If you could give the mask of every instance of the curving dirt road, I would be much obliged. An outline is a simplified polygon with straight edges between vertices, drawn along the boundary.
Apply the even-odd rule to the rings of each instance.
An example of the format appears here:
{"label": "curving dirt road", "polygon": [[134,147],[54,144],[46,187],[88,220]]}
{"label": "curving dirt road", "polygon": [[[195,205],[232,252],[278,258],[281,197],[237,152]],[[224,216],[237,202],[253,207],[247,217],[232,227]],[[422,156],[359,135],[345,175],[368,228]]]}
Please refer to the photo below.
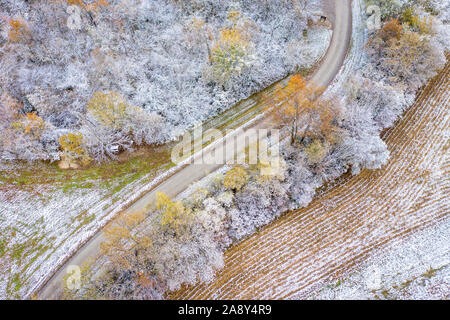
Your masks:
{"label": "curving dirt road", "polygon": [[346,176],[327,189],[307,207],[287,214],[227,251],[225,255],[225,268],[219,271],[213,283],[184,288],[168,295],[168,299],[275,299],[306,298],[310,292],[318,289],[327,281],[336,282],[341,276],[357,268],[358,264],[377,251],[408,237],[413,232],[449,218],[450,206],[448,197],[450,184],[450,164],[448,156],[448,135],[450,115],[450,62],[445,69],[427,85],[414,104],[394,127],[386,132],[383,137],[391,153],[391,159],[384,169],[373,171],[366,170],[357,176]]}
{"label": "curving dirt road", "polygon": [[[320,86],[326,87],[334,79],[340,68],[345,58],[351,37],[352,29],[352,23],[351,0],[336,1],[334,6],[335,14],[335,19],[333,36],[328,50],[320,66],[314,74],[311,80]],[[205,165],[189,164],[174,174],[131,206],[126,212],[135,212],[144,209],[153,203],[156,198],[156,192],[163,192],[172,197],[176,197],[180,193],[186,189],[192,183],[201,179],[208,173],[220,168],[223,165]],[[100,244],[103,240],[102,232],[98,232],[96,236],[89,241],[54,274],[38,293],[39,299],[56,299],[61,292],[64,277],[66,273],[66,268],[70,265],[80,265],[90,257],[95,257],[99,251]],[[203,156],[218,152],[222,145],[213,144],[203,149],[202,153],[193,156],[194,159]],[[243,133],[241,131],[237,131],[225,137],[225,142],[229,139],[233,139]],[[265,126],[262,122],[248,124],[247,128],[251,127],[254,128]]]}

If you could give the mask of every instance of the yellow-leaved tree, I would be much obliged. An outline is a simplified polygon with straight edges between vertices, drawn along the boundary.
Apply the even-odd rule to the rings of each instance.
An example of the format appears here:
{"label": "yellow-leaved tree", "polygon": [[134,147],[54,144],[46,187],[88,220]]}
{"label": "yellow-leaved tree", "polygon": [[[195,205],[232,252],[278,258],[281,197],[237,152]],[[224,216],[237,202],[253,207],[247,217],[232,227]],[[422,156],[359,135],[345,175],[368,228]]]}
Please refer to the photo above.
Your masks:
{"label": "yellow-leaved tree", "polygon": [[140,235],[135,229],[145,220],[145,214],[142,212],[136,212],[121,216],[105,229],[104,233],[106,240],[101,245],[101,253],[107,256],[117,269],[128,270],[140,270],[146,256],[143,252],[144,252],[151,247],[152,243],[150,238],[144,235]]}
{"label": "yellow-leaved tree", "polygon": [[11,42],[25,42],[29,40],[31,36],[30,27],[29,29],[28,23],[22,18],[20,17],[15,19],[11,19],[9,22],[9,26],[10,28],[8,33],[8,37]]}
{"label": "yellow-leaved tree", "polygon": [[214,80],[223,85],[227,83],[232,76],[241,74],[247,63],[248,52],[247,51],[249,43],[243,37],[239,29],[225,28],[221,30],[219,38],[212,50],[212,56],[211,60],[212,68],[212,75]]}
{"label": "yellow-leaved tree", "polygon": [[87,151],[83,144],[83,135],[79,131],[74,133],[70,133],[63,135],[59,138],[59,142],[64,155],[66,156],[68,160],[72,161],[79,162],[83,165],[88,165],[92,160],[89,156]]}
{"label": "yellow-leaved tree", "polygon": [[311,143],[307,146],[305,148],[305,152],[308,157],[308,161],[310,165],[316,165],[322,162],[328,152],[328,145],[324,142],[318,139],[316,139]]}
{"label": "yellow-leaved tree", "polygon": [[192,217],[192,212],[183,205],[180,201],[176,202],[172,201],[165,193],[158,192],[157,195],[156,208],[161,211],[161,225],[168,227],[174,231],[178,233],[182,231],[185,226],[191,221]]}
{"label": "yellow-leaved tree", "polygon": [[413,6],[410,6],[404,10],[401,16],[401,19],[404,24],[408,24],[413,30],[418,32],[422,34],[426,34],[431,33],[432,29],[432,21],[431,17],[425,17],[421,18],[418,14],[417,15]]}
{"label": "yellow-leaved tree", "polygon": [[108,127],[116,129],[121,129],[123,126],[127,116],[127,110],[130,106],[123,96],[117,92],[112,91],[110,92],[98,92],[94,93],[93,97],[88,101],[87,107],[88,111],[102,124]]}
{"label": "yellow-leaved tree", "polygon": [[228,171],[225,175],[225,177],[223,183],[226,188],[232,190],[237,191],[241,190],[244,185],[248,182],[249,178],[249,176],[246,170],[241,166],[235,166],[235,167]]}

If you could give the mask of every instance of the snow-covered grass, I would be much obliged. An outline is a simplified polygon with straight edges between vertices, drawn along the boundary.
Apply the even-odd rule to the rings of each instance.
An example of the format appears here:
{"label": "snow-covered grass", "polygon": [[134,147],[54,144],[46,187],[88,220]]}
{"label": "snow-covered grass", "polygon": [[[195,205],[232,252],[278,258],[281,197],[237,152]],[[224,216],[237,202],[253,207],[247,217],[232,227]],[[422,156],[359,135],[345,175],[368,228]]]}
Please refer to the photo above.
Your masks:
{"label": "snow-covered grass", "polygon": [[1,165],[0,173],[0,298],[25,298],[34,290],[69,256],[85,241],[123,208],[132,203],[134,199],[157,182],[156,177],[173,166],[168,160],[167,152],[163,150],[154,150],[150,156],[143,156],[120,163],[114,163],[77,171],[62,171],[54,165]]}
{"label": "snow-covered grass", "polygon": [[[305,36],[301,39],[291,44],[287,49],[288,53],[287,60],[291,65],[297,65],[297,69],[300,71],[307,71],[317,63],[325,54],[331,39],[332,34],[332,30],[325,28],[322,26],[315,26],[305,31]],[[298,61],[302,61],[302,63],[298,63]]]}

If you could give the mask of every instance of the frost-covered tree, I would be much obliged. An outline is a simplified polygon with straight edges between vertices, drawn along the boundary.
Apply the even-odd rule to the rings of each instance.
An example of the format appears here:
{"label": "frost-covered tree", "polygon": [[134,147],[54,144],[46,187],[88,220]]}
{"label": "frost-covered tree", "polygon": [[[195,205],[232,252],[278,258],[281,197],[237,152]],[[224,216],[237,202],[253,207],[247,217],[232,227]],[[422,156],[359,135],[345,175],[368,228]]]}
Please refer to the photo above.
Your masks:
{"label": "frost-covered tree", "polygon": [[198,216],[198,220],[202,223],[203,227],[211,232],[213,238],[217,243],[219,248],[222,250],[226,249],[231,243],[230,237],[228,233],[229,221],[229,214],[227,209],[220,200],[219,196],[217,200],[211,197],[209,197],[202,202],[203,211],[202,209],[195,214]]}
{"label": "frost-covered tree", "polygon": [[225,28],[221,30],[219,38],[212,50],[211,59],[211,63],[206,72],[210,74],[211,79],[224,86],[228,85],[229,82],[237,78],[242,74],[247,72],[256,58],[253,54],[254,49],[251,43],[244,35],[242,31],[236,28]]}
{"label": "frost-covered tree", "polygon": [[383,21],[388,19],[394,17],[398,16],[401,13],[402,9],[402,4],[403,0],[368,0],[366,1],[367,7],[374,6],[380,8],[381,17]]}
{"label": "frost-covered tree", "polygon": [[221,233],[220,229],[223,224],[223,211],[211,209],[215,204],[211,203],[205,207],[211,214],[197,211],[190,213],[191,208],[185,208],[181,203],[173,202],[166,197],[160,196],[158,203],[160,208],[150,227],[145,231],[152,242],[152,250],[150,254],[155,274],[171,290],[177,289],[184,283],[193,284],[199,281],[203,282],[212,280],[215,270],[223,266],[223,257],[216,237]]}
{"label": "frost-covered tree", "polygon": [[314,175],[307,164],[307,157],[301,152],[299,152],[298,147],[290,145],[282,149],[283,159],[286,161],[287,165],[285,176],[286,178],[284,182],[285,188],[287,189],[290,201],[290,208],[296,208],[305,206],[311,202],[315,193],[315,189],[319,187],[321,180]]}
{"label": "frost-covered tree", "polygon": [[57,138],[54,133],[54,129],[52,125],[42,119],[35,111],[31,112],[26,112],[22,103],[7,94],[3,94],[0,98],[0,128],[2,132],[0,139],[0,160],[13,160],[17,159],[31,161],[42,159],[49,160],[55,160],[59,158],[59,146],[57,142]]}
{"label": "frost-covered tree", "polygon": [[372,63],[378,67],[389,81],[394,84],[402,83],[407,85],[409,91],[413,92],[423,85],[427,80],[435,75],[437,71],[442,68],[446,61],[442,47],[437,41],[426,35],[422,35],[407,28],[403,27],[401,35],[384,40],[386,32],[380,32],[372,38],[369,44],[369,52],[372,56]]}
{"label": "frost-covered tree", "polygon": [[100,244],[100,250],[106,262],[103,266],[105,268],[99,273],[95,273],[89,264],[82,266],[81,275],[81,288],[65,288],[63,298],[68,299],[141,299],[145,300],[158,299],[162,299],[163,286],[154,275],[151,261],[148,253],[151,249],[152,243],[149,237],[139,234],[139,227],[144,220],[145,216],[142,212],[136,212],[122,216],[117,219],[105,229],[104,234],[106,240]]}
{"label": "frost-covered tree", "polygon": [[386,164],[389,158],[389,152],[385,143],[379,136],[369,134],[363,132],[359,135],[346,139],[339,147],[340,158],[341,156],[351,168],[354,175],[359,174],[362,169],[380,169],[385,164]]}
{"label": "frost-covered tree", "polygon": [[267,224],[288,208],[288,197],[287,192],[278,179],[273,179],[262,181],[251,181],[240,191],[236,195],[235,201],[237,210],[230,210],[231,217],[230,234],[232,238],[238,240],[255,232],[257,228]]}
{"label": "frost-covered tree", "polygon": [[394,88],[380,81],[374,81],[358,74],[352,77],[346,86],[346,90],[347,98],[345,102],[344,112],[346,119],[345,126],[352,128],[352,130],[365,129],[369,131],[373,129],[372,126],[376,126],[378,131],[392,126],[398,117],[406,107],[407,103],[403,94],[400,90]]}
{"label": "frost-covered tree", "polygon": [[117,159],[117,155],[120,151],[127,150],[132,150],[133,141],[129,135],[125,134],[121,131],[115,130],[109,127],[97,124],[96,120],[88,115],[87,117],[82,117],[82,125],[79,131],[84,136],[84,146],[88,151],[90,156],[98,162],[107,161],[111,159]]}

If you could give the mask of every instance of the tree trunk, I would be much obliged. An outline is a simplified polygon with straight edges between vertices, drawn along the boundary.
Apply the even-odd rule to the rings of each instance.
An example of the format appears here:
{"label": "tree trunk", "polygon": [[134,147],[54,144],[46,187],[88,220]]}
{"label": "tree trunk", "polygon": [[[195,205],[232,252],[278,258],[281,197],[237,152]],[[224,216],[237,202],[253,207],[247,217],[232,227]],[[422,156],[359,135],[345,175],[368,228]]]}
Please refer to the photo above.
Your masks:
{"label": "tree trunk", "polygon": [[295,116],[293,124],[292,132],[291,137],[291,144],[292,146],[295,142],[297,136],[298,128],[298,123],[297,123],[299,115],[299,107],[297,102],[295,102]]}
{"label": "tree trunk", "polygon": [[212,63],[212,55],[210,47],[208,41],[208,40],[205,36],[205,42],[207,49],[210,66]]}

